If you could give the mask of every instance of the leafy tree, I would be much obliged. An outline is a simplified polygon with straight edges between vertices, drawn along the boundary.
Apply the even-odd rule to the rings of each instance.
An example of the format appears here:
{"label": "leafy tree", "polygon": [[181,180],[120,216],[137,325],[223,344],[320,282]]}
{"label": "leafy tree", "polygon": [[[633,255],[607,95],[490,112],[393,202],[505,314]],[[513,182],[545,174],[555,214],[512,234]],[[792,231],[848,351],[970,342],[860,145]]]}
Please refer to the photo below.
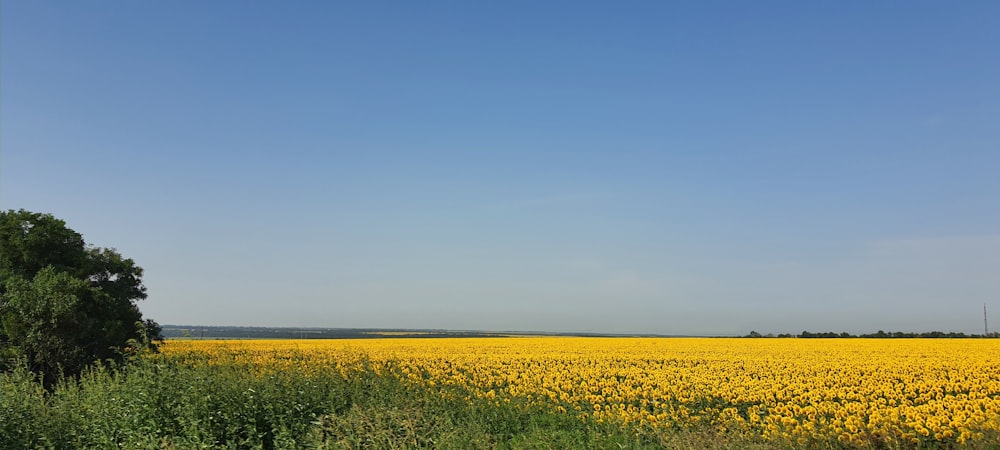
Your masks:
{"label": "leafy tree", "polygon": [[60,271],[69,271],[78,275],[86,259],[86,248],[82,235],[66,227],[65,222],[47,214],[35,213],[22,210],[16,211],[10,210],[5,212],[0,211],[0,274],[4,280],[16,276],[29,279],[47,266],[51,266]]}
{"label": "leafy tree", "polygon": [[48,214],[10,210],[0,213],[0,359],[22,359],[31,370],[44,374],[44,381],[51,383],[61,374],[76,375],[91,362],[122,360],[126,354],[141,347],[155,348],[152,342],[162,339],[160,327],[152,320],[144,320],[136,304],[147,296],[142,280],[143,269],[113,249],[87,246],[80,234],[68,228],[64,222]]}

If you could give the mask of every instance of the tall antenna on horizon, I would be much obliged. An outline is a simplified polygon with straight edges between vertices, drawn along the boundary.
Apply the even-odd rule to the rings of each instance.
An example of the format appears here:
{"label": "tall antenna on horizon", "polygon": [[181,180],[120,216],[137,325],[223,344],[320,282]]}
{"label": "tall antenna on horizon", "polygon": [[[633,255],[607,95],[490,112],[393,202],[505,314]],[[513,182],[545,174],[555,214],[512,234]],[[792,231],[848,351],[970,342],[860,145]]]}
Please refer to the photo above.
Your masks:
{"label": "tall antenna on horizon", "polygon": [[987,314],[986,304],[984,301],[984,337],[988,337],[989,335],[988,327]]}

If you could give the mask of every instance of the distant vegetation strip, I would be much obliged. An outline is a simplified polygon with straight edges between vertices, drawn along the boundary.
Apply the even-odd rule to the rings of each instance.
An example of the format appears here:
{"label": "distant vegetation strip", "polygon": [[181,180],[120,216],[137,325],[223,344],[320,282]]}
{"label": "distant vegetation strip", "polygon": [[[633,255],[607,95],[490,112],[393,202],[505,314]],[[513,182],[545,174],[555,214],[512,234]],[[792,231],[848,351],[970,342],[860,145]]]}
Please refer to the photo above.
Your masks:
{"label": "distant vegetation strip", "polygon": [[[675,335],[553,332],[485,331],[455,330],[410,329],[347,328],[248,327],[225,326],[165,325],[161,327],[164,338],[185,339],[341,339],[390,338],[427,338],[474,337],[543,336],[598,337],[688,337]],[[817,333],[806,331],[796,334],[783,333],[779,334],[762,334],[754,331],[743,337],[754,338],[984,338],[1000,338],[1000,333],[993,332],[985,335],[935,331],[915,333],[909,332],[879,332],[857,335],[848,333],[822,332]]]}
{"label": "distant vegetation strip", "polygon": [[880,330],[878,332],[865,334],[856,335],[845,332],[838,333],[832,332],[821,332],[817,333],[805,331],[795,335],[789,334],[771,334],[763,335],[754,331],[744,337],[755,338],[768,338],[772,337],[781,338],[871,338],[882,339],[905,338],[943,338],[947,339],[956,338],[1000,338],[1000,333],[994,332],[986,334],[967,334],[959,332],[943,332],[939,331],[923,332],[916,333],[912,332],[887,332]]}
{"label": "distant vegetation strip", "polygon": [[383,337],[389,338],[421,337],[428,338],[469,337],[501,337],[507,334],[471,331],[427,330],[375,329],[323,328],[245,327],[167,325],[162,327],[164,337],[176,339],[359,339]]}

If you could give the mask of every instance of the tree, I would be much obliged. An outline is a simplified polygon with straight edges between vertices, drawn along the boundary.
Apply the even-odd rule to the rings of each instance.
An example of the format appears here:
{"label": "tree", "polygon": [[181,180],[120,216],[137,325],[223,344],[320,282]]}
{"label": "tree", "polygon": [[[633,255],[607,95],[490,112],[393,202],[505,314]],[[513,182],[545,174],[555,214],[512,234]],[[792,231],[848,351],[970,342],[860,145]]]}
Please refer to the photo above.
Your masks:
{"label": "tree", "polygon": [[47,214],[35,213],[22,210],[16,211],[11,210],[4,212],[0,211],[0,274],[4,280],[17,276],[29,279],[47,266],[51,266],[60,271],[80,272],[86,258],[86,248],[82,235],[66,227],[65,222]]}
{"label": "tree", "polygon": [[47,384],[55,381],[60,374],[75,375],[95,361],[120,361],[129,352],[144,346],[155,349],[154,341],[162,339],[160,327],[152,320],[144,320],[136,304],[147,296],[141,277],[144,271],[132,260],[121,256],[116,250],[87,246],[80,234],[68,228],[64,222],[48,214],[10,210],[0,213],[0,357],[21,359],[32,370],[42,374]]}

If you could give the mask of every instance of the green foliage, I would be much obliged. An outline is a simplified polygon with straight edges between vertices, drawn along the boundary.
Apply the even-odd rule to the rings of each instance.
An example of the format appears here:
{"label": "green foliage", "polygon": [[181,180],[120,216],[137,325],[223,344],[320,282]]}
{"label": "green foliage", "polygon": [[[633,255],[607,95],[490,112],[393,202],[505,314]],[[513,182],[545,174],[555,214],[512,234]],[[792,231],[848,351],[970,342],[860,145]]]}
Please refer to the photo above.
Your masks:
{"label": "green foliage", "polygon": [[130,259],[124,258],[115,250],[87,246],[80,234],[68,228],[64,222],[47,214],[10,210],[0,213],[0,369],[9,369],[14,360],[40,374],[47,385],[51,385],[63,374],[77,376],[87,365],[97,361],[121,361],[138,346],[161,339],[159,326],[151,320],[144,320],[135,302],[147,298],[141,278],[143,271]]}
{"label": "green foliage", "polygon": [[0,212],[0,270],[0,279],[6,280],[12,277],[31,278],[47,266],[52,266],[58,271],[66,271],[80,276],[86,257],[86,248],[82,235],[66,227],[65,222],[48,214],[36,213],[23,210]]}
{"label": "green foliage", "polygon": [[42,373],[52,382],[61,371],[77,373],[89,362],[107,355],[94,345],[100,341],[94,334],[100,331],[93,319],[83,315],[87,304],[105,301],[100,290],[92,289],[87,282],[72,277],[49,266],[38,273],[30,282],[19,277],[7,281],[2,326],[9,338],[9,343],[24,356],[29,367],[34,371]]}

